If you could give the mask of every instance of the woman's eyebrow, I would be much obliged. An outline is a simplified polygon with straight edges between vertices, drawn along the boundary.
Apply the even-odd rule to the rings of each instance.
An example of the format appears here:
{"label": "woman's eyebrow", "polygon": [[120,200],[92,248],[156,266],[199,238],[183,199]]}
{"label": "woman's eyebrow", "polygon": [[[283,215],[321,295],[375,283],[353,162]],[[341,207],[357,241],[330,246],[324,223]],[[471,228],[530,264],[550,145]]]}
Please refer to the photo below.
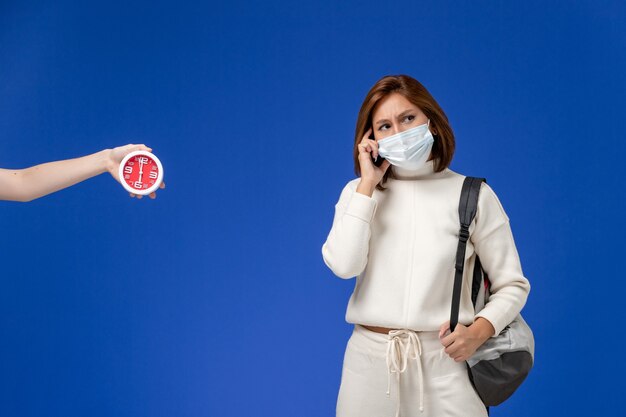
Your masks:
{"label": "woman's eyebrow", "polygon": [[415,112],[413,109],[408,109],[404,111],[397,116],[398,119],[401,119],[407,115]]}
{"label": "woman's eyebrow", "polygon": [[[416,111],[413,109],[407,109],[400,113],[397,117],[397,119],[401,119],[410,113],[414,113]],[[383,123],[389,123],[389,120],[387,119],[381,119],[375,122],[376,125],[379,125]]]}

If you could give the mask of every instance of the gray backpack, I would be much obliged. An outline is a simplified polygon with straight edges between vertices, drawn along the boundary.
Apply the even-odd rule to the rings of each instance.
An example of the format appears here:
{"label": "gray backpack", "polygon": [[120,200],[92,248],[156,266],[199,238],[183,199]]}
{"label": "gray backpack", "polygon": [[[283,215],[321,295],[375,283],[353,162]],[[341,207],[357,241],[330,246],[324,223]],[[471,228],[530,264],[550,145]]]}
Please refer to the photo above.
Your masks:
{"label": "gray backpack", "polygon": [[[496,337],[491,337],[466,361],[470,378],[476,390],[486,407],[497,405],[509,398],[525,379],[533,365],[534,359],[534,339],[532,331],[519,313],[512,322]],[[466,244],[469,237],[469,226],[476,213],[480,188],[484,178],[466,177],[462,189],[459,207],[459,213],[461,226],[456,258],[454,287],[451,310],[450,329],[454,332],[458,319]],[[489,291],[489,280],[480,263],[480,259],[476,256],[472,285],[472,300],[476,313],[480,311],[488,301]]]}

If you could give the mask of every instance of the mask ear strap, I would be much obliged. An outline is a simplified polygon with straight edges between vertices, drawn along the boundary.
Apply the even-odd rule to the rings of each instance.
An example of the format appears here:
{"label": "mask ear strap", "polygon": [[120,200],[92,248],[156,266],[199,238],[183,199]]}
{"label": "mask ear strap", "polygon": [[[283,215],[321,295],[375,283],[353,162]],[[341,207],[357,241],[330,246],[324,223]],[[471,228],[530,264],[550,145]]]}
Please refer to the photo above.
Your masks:
{"label": "mask ear strap", "polygon": [[[427,125],[428,129],[430,124],[430,119],[428,119]],[[436,136],[436,133],[432,133],[433,136]]]}
{"label": "mask ear strap", "polygon": [[430,121],[430,119],[428,119],[427,123],[427,127],[429,127]]}

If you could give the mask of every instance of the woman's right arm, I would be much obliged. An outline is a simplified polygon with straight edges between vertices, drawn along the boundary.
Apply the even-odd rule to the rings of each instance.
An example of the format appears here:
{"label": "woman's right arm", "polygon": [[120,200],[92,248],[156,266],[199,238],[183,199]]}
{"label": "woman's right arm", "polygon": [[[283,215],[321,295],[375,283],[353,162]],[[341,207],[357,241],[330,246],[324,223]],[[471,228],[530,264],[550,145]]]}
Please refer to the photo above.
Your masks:
{"label": "woman's right arm", "polygon": [[372,197],[375,188],[391,164],[385,159],[379,168],[374,165],[371,158],[378,156],[378,144],[376,140],[369,138],[372,133],[371,127],[364,134],[358,147],[361,177],[350,182],[345,186],[335,207],[335,213],[332,228],[322,248],[322,253],[325,264],[340,278],[351,278],[358,275],[365,269],[368,260],[369,242],[371,234],[370,225],[376,210],[376,201]]}
{"label": "woman's right arm", "polygon": [[368,258],[369,242],[371,234],[370,225],[376,210],[376,200],[366,194],[356,191],[357,185],[360,190],[368,187],[363,184],[361,180],[353,180],[346,185],[342,191],[338,201],[335,206],[335,212],[332,226],[326,241],[322,247],[322,253],[325,264],[340,278],[351,278],[360,274],[366,267]]}

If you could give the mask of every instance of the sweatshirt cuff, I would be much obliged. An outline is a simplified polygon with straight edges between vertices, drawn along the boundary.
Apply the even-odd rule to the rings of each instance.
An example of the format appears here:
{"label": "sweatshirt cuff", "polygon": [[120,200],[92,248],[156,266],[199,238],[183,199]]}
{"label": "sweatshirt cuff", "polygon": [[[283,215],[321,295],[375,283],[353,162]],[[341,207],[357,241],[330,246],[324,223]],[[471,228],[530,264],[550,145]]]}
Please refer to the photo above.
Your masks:
{"label": "sweatshirt cuff", "polygon": [[[491,323],[495,330],[495,331],[491,338],[494,338],[498,336],[506,326],[509,323],[505,323],[502,319],[495,317],[492,311],[487,311],[483,310],[474,316],[474,322],[479,316],[487,320]],[[500,314],[499,317],[503,317]]]}
{"label": "sweatshirt cuff", "polygon": [[370,223],[374,215],[377,206],[376,200],[366,195],[359,193],[355,191],[352,195],[344,213],[360,219],[368,223]]}

